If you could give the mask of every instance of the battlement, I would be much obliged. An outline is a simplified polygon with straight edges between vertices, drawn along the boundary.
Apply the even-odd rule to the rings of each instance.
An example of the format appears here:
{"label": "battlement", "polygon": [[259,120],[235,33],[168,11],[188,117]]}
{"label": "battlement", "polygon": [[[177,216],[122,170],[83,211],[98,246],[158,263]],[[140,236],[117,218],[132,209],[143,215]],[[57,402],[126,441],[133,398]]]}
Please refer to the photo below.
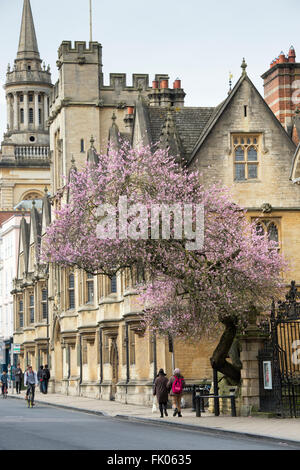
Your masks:
{"label": "battlement", "polygon": [[60,46],[58,52],[58,59],[57,64],[59,69],[61,64],[66,62],[83,64],[86,63],[99,63],[101,66],[102,48],[101,43],[95,42],[89,42],[88,44],[84,41],[75,41],[74,46],[72,46],[72,41],[63,41]]}

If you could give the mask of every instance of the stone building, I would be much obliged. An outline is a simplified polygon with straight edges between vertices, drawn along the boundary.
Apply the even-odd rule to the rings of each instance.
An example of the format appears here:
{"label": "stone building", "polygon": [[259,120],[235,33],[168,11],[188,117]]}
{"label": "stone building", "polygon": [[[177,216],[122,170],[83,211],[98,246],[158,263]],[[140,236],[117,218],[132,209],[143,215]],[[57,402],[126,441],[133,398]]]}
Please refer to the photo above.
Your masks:
{"label": "stone building", "polygon": [[295,134],[281,118],[281,113],[276,117],[248,77],[244,61],[240,79],[221,104],[215,107],[184,107],[184,92],[178,79],[170,88],[168,75],[156,75],[150,87],[148,75],[133,75],[133,86],[127,86],[125,74],[110,74],[110,85],[104,85],[102,67],[102,49],[99,43],[70,42],[64,41],[59,48],[58,58],[59,78],[50,95],[49,125],[52,157],[50,195],[45,191],[41,212],[33,205],[29,224],[22,219],[17,277],[14,287],[15,342],[22,345],[20,358],[23,366],[30,363],[37,367],[46,361],[50,365],[52,378],[50,391],[113,399],[129,403],[150,403],[152,399],[152,384],[158,368],[163,367],[169,376],[175,365],[183,370],[187,383],[195,383],[212,378],[209,360],[215,344],[207,341],[195,344],[157,337],[140,328],[140,313],[136,305],[135,284],[142,274],[142,270],[130,273],[125,270],[112,279],[101,276],[92,276],[78,269],[64,269],[54,265],[46,266],[40,261],[39,255],[44,233],[53,216],[53,209],[58,208],[67,196],[62,190],[71,168],[80,168],[87,161],[97,163],[96,149],[106,152],[108,140],[118,146],[121,136],[131,140],[134,146],[140,142],[167,147],[183,165],[201,170],[204,184],[220,181],[230,187],[235,201],[246,208],[249,219],[258,218],[258,231],[279,242],[280,249],[293,264],[286,283],[293,279],[300,283],[300,260],[298,247],[299,189],[290,179],[293,165],[296,160]]}
{"label": "stone building", "polygon": [[29,0],[24,0],[23,11],[17,56],[12,67],[8,64],[5,87],[7,106],[7,128],[1,145],[0,160],[0,209],[10,210],[24,200],[36,199],[43,196],[43,188],[50,183],[50,162],[49,131],[47,123],[49,108],[49,98],[52,87],[50,69],[43,64],[39,53],[31,8]]}

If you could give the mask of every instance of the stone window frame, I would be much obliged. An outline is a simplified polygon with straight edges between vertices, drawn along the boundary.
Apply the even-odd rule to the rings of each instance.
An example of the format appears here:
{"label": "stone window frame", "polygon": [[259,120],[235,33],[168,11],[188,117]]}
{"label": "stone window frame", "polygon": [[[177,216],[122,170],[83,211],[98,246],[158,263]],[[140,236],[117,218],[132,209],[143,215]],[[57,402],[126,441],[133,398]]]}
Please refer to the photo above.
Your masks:
{"label": "stone window frame", "polygon": [[[93,275],[89,273],[84,273],[84,293],[85,303],[90,305],[93,304],[94,304],[95,294],[94,275]],[[90,293],[92,293],[92,298],[90,298]]]}
{"label": "stone window frame", "polygon": [[[48,290],[46,285],[45,284],[41,286],[40,293],[41,314],[41,319],[42,321],[47,320],[48,316]],[[44,298],[44,293],[46,293],[45,297],[47,298]]]}
{"label": "stone window frame", "polygon": [[[76,306],[75,293],[75,274],[74,270],[68,270],[67,273],[67,294],[68,292],[67,299],[67,304],[68,310],[74,310]],[[73,278],[73,286],[70,287],[70,281],[71,275]]]}
{"label": "stone window frame", "polygon": [[[23,295],[19,295],[18,297],[17,295],[17,302],[18,320],[18,324],[19,328],[23,328],[24,326],[24,297]],[[22,310],[20,307],[21,301],[22,303]],[[22,318],[22,322],[21,323],[21,318]],[[22,317],[21,316],[22,314]]]}
{"label": "stone window frame", "polygon": [[29,292],[28,290],[28,320],[29,324],[34,324],[35,322],[35,299],[34,290],[30,290]]}
{"label": "stone window frame", "polygon": [[[233,160],[233,179],[235,183],[258,181],[260,177],[260,166],[261,161],[260,157],[261,151],[261,133],[244,133],[241,132],[237,133],[231,133],[231,140]],[[244,164],[245,177],[238,179],[236,175],[236,166]],[[248,160],[248,151],[252,148],[256,149],[257,159],[255,160]],[[242,147],[244,155],[244,159],[240,160],[236,159],[236,150]],[[253,178],[249,177],[249,167],[256,167],[256,177]]]}
{"label": "stone window frame", "polygon": [[263,216],[259,217],[251,217],[251,222],[256,222],[257,226],[259,224],[263,227],[265,237],[269,232],[268,228],[272,225],[276,226],[278,237],[278,251],[282,250],[281,249],[282,242],[281,229],[281,217],[270,217]]}

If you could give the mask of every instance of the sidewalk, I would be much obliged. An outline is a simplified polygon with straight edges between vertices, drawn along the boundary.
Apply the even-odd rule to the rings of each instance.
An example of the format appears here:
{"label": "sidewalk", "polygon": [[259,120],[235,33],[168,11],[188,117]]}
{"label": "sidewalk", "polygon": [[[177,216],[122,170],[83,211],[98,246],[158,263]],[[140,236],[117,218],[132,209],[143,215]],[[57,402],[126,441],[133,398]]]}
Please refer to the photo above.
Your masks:
{"label": "sidewalk", "polygon": [[[281,441],[292,441],[300,444],[300,419],[284,419],[252,417],[236,417],[224,416],[216,417],[212,414],[207,412],[203,413],[201,417],[196,417],[194,412],[189,409],[182,409],[183,418],[172,417],[172,409],[168,410],[169,416],[162,419],[159,416],[159,411],[153,414],[151,408],[139,405],[132,405],[83,397],[62,395],[58,394],[50,394],[44,395],[37,391],[36,396],[36,403],[42,403],[74,410],[92,413],[104,416],[148,422],[153,424],[176,425],[188,429],[192,429],[203,430],[208,432],[219,433],[225,431],[255,437],[275,438]],[[9,395],[9,397],[24,400],[25,392],[23,391],[21,395]]]}

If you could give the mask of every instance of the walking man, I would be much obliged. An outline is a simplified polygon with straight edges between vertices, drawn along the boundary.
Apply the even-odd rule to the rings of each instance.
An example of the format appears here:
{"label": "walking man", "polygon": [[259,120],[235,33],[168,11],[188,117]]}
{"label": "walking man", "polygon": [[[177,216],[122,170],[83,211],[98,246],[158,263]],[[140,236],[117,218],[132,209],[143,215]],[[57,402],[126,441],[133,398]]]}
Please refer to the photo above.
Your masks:
{"label": "walking man", "polygon": [[18,363],[15,372],[15,377],[16,389],[16,393],[19,394],[21,393],[22,378],[23,372],[22,374],[22,370],[20,366],[20,363]]}
{"label": "walking man", "polygon": [[43,379],[42,385],[43,389],[43,393],[46,394],[47,394],[48,388],[48,383],[50,379],[50,372],[48,368],[48,367],[47,363],[44,368],[42,377]]}

